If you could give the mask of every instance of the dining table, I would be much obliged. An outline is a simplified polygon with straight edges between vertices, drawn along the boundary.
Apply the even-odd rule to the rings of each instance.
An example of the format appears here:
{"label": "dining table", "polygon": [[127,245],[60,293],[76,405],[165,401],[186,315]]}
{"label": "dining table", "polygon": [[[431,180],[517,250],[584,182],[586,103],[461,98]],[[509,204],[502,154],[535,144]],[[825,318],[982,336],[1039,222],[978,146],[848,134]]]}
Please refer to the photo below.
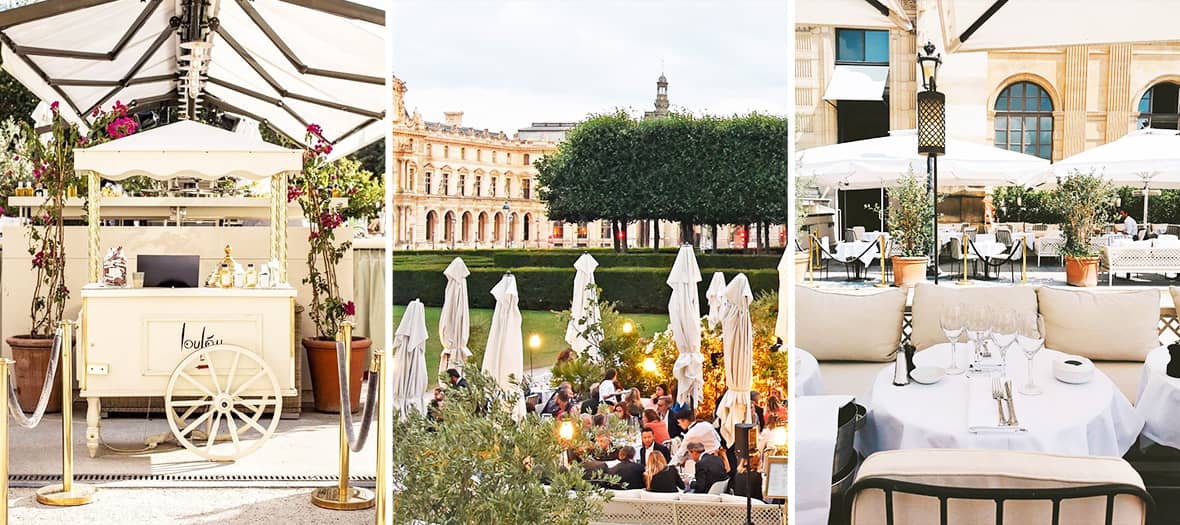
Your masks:
{"label": "dining table", "polygon": [[803,349],[793,347],[790,352],[794,362],[793,370],[795,375],[791,384],[794,385],[794,397],[805,396],[822,395],[825,391],[818,361],[812,354]]}
{"label": "dining table", "polygon": [[[868,392],[860,400],[868,409],[867,423],[858,436],[858,450],[866,455],[885,450],[927,448],[1018,450],[1074,455],[1123,456],[1135,442],[1144,425],[1144,419],[1107,375],[1096,369],[1088,382],[1081,384],[1063,383],[1053,376],[1053,363],[1067,355],[1048,348],[1036,353],[1032,369],[1036,384],[1044,392],[1031,397],[1018,391],[1029,375],[1025,354],[1013,344],[1006,352],[1006,375],[1011,380],[1018,421],[1017,430],[998,428],[997,406],[991,395],[991,375],[981,372],[947,375],[934,384],[919,384],[913,381],[904,386],[893,386],[894,365],[885,366],[877,375]],[[918,352],[913,359],[917,366],[948,367],[951,357],[951,344],[942,343]],[[970,344],[959,343],[957,355],[961,367],[967,368]]]}
{"label": "dining table", "polygon": [[1180,448],[1180,392],[1180,378],[1168,376],[1166,370],[1171,358],[1167,347],[1161,347],[1149,353],[1143,365],[1137,397],[1136,410],[1144,420],[1143,437],[1152,442],[1175,448]]}

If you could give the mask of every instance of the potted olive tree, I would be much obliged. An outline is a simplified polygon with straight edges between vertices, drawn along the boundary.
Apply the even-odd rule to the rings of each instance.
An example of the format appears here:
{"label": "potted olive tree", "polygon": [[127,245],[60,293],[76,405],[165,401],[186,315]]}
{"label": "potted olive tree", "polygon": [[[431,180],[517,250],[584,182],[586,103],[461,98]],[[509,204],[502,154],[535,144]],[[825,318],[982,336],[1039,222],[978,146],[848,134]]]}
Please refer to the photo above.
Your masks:
{"label": "potted olive tree", "polygon": [[794,255],[795,281],[800,284],[805,281],[811,259],[811,243],[810,234],[804,224],[808,216],[809,208],[803,199],[803,195],[810,195],[815,188],[815,183],[813,178],[798,179],[798,183],[793,211],[795,216],[797,246]]}
{"label": "potted olive tree", "polygon": [[[316,410],[323,412],[340,412],[340,399],[336,337],[345,321],[355,314],[355,303],[342,297],[335,268],[351,247],[351,241],[338,242],[335,235],[337,229],[352,219],[367,219],[375,215],[383,194],[380,179],[361,169],[359,163],[350,159],[326,160],[333,146],[322,138],[319,125],[308,125],[303,171],[291,179],[288,191],[288,201],[297,201],[310,227],[307,261],[308,275],[302,282],[311,288],[311,302],[307,310],[316,330],[315,336],[302,338],[302,344],[307,354]],[[371,341],[366,337],[353,336],[350,357],[350,402],[353,411],[360,410],[360,387]],[[349,201],[345,206],[336,206],[331,202],[334,196],[348,197]]]}
{"label": "potted olive tree", "polygon": [[1100,258],[1088,240],[1114,204],[1117,194],[1110,183],[1092,172],[1088,173],[1075,172],[1059,180],[1049,199],[1050,206],[1062,220],[1062,229],[1066,241],[1063,252],[1067,284],[1074,286],[1097,286]]}
{"label": "potted olive tree", "polygon": [[933,238],[934,207],[927,193],[927,186],[911,171],[899,179],[898,185],[888,190],[889,204],[887,209],[886,220],[893,241],[899,248],[900,255],[892,256],[891,261],[893,266],[894,284],[900,287],[910,287],[926,279],[926,272],[929,261],[927,254]]}
{"label": "potted olive tree", "polygon": [[[127,107],[117,101],[110,112],[97,109],[93,112],[90,133],[83,134],[76,125],[69,122],[60,114],[58,102],[51,103],[52,121],[47,138],[42,139],[28,123],[15,124],[10,121],[3,125],[5,164],[5,177],[29,177],[26,183],[40,188],[46,198],[29,220],[27,232],[33,290],[29,308],[30,328],[28,333],[5,338],[15,362],[15,383],[18,399],[23,407],[35,406],[43,388],[46,370],[49,365],[54,334],[62,319],[70,293],[66,283],[65,224],[63,214],[69,189],[85,183],[74,171],[74,148],[94,145],[135,133],[139,124],[127,114]],[[60,389],[53,389],[46,410],[51,412],[60,410],[61,401]]]}

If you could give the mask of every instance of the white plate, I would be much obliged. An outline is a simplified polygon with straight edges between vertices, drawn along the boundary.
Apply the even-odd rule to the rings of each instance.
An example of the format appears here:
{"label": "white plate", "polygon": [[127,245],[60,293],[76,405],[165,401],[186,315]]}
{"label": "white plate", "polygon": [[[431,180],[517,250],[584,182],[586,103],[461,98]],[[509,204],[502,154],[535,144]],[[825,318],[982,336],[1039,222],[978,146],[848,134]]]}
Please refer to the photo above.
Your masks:
{"label": "white plate", "polygon": [[945,375],[945,369],[941,367],[929,366],[922,366],[914,369],[910,374],[911,379],[918,383],[927,385],[936,383],[942,379]]}

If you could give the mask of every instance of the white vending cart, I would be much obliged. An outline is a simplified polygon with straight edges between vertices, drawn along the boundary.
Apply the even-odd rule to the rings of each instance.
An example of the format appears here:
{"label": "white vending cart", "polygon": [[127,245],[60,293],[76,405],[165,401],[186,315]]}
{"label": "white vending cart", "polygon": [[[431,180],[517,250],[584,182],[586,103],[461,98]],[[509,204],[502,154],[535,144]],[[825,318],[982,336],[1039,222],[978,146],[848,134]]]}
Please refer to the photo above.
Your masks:
{"label": "white vending cart", "polygon": [[[75,152],[75,169],[89,180],[89,282],[82,290],[81,323],[76,372],[81,396],[87,400],[87,446],[91,458],[98,452],[101,403],[103,397],[164,396],[166,416],[177,442],[197,454],[213,461],[232,461],[257,449],[277,428],[283,397],[296,395],[295,289],[286,282],[287,176],[302,169],[302,153],[193,121],[182,121]],[[131,288],[100,285],[102,261],[100,179],[122,180],[136,175],[162,180],[180,176],[209,180],[231,177],[270,182],[270,256],[279,265],[271,288]],[[207,270],[221,261],[201,261],[201,281]]]}

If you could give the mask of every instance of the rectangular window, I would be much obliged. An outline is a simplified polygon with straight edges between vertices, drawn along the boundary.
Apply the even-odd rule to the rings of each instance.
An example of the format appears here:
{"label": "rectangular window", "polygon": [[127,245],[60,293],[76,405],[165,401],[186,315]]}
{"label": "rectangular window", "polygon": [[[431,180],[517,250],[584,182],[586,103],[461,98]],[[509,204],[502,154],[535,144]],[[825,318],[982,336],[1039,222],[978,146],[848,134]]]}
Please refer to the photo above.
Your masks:
{"label": "rectangular window", "polygon": [[497,177],[491,177],[490,179],[489,192],[489,196],[494,198],[497,194]]}
{"label": "rectangular window", "polygon": [[840,63],[864,63],[889,64],[889,32],[885,30],[837,29],[836,34],[837,38],[836,61]]}
{"label": "rectangular window", "polygon": [[522,198],[528,200],[526,199],[531,199],[531,179],[527,178],[522,180]]}

